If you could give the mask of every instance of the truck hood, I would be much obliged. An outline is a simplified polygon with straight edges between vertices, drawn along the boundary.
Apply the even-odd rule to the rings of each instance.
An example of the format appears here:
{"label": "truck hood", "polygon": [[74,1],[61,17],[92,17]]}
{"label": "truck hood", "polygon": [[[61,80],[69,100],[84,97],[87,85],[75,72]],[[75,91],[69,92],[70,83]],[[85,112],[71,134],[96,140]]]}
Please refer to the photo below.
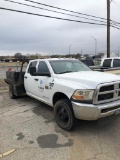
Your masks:
{"label": "truck hood", "polygon": [[71,82],[71,84],[75,84],[79,86],[83,87],[87,89],[94,89],[96,88],[98,84],[107,83],[113,82],[116,81],[120,81],[120,76],[114,75],[109,73],[105,73],[94,71],[80,71],[80,72],[64,73],[66,74],[57,75],[57,77],[59,80],[66,81],[70,84]]}

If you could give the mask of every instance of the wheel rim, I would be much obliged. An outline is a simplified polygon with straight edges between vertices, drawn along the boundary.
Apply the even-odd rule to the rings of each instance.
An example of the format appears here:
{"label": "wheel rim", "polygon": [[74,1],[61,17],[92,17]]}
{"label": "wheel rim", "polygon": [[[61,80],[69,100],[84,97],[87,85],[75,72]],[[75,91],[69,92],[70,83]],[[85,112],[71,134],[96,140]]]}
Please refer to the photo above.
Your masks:
{"label": "wheel rim", "polygon": [[65,125],[68,124],[69,118],[67,111],[64,107],[61,106],[57,113],[57,117],[59,122]]}

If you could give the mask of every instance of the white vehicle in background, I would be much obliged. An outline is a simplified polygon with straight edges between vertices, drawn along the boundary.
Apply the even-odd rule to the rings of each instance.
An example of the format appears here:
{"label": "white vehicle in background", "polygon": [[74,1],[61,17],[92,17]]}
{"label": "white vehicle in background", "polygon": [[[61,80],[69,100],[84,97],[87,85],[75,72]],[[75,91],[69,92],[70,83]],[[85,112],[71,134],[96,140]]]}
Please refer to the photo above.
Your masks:
{"label": "white vehicle in background", "polygon": [[100,66],[103,67],[109,68],[113,68],[120,67],[120,57],[112,57],[110,58],[106,58],[102,59]]}
{"label": "white vehicle in background", "polygon": [[102,59],[100,66],[90,66],[91,69],[95,71],[105,72],[114,74],[119,75],[120,75],[120,57],[112,57],[110,58],[106,58]]}
{"label": "white vehicle in background", "polygon": [[11,98],[15,98],[22,95],[26,93],[28,95],[53,107],[54,107],[54,116],[57,123],[62,129],[66,130],[70,130],[74,127],[76,119],[89,120],[96,120],[113,115],[118,115],[120,112],[120,76],[115,75],[93,71],[88,67],[78,60],[74,59],[37,59],[29,62],[27,67],[26,72],[22,72],[22,67],[20,72],[13,71],[11,72],[7,72],[5,82],[9,84],[9,94]]}

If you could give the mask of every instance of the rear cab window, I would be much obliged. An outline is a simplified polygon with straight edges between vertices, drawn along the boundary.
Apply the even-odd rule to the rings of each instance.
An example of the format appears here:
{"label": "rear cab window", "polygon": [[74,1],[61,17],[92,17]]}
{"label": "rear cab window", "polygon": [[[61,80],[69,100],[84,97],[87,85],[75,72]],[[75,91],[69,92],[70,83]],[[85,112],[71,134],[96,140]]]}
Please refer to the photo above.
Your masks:
{"label": "rear cab window", "polygon": [[120,67],[120,59],[114,59],[113,62],[113,67]]}
{"label": "rear cab window", "polygon": [[111,67],[111,65],[112,59],[105,59],[103,63],[103,67]]}
{"label": "rear cab window", "polygon": [[27,72],[30,73],[30,67],[36,67],[37,65],[37,61],[32,61],[34,62],[30,62],[29,67]]}

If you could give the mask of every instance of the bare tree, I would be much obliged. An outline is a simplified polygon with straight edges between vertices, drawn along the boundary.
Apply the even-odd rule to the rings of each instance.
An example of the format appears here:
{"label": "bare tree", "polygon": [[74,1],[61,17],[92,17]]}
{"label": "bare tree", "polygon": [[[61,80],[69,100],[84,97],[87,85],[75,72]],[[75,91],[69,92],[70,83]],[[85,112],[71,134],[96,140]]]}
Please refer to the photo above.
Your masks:
{"label": "bare tree", "polygon": [[17,59],[21,59],[23,57],[21,53],[17,53],[13,56]]}

